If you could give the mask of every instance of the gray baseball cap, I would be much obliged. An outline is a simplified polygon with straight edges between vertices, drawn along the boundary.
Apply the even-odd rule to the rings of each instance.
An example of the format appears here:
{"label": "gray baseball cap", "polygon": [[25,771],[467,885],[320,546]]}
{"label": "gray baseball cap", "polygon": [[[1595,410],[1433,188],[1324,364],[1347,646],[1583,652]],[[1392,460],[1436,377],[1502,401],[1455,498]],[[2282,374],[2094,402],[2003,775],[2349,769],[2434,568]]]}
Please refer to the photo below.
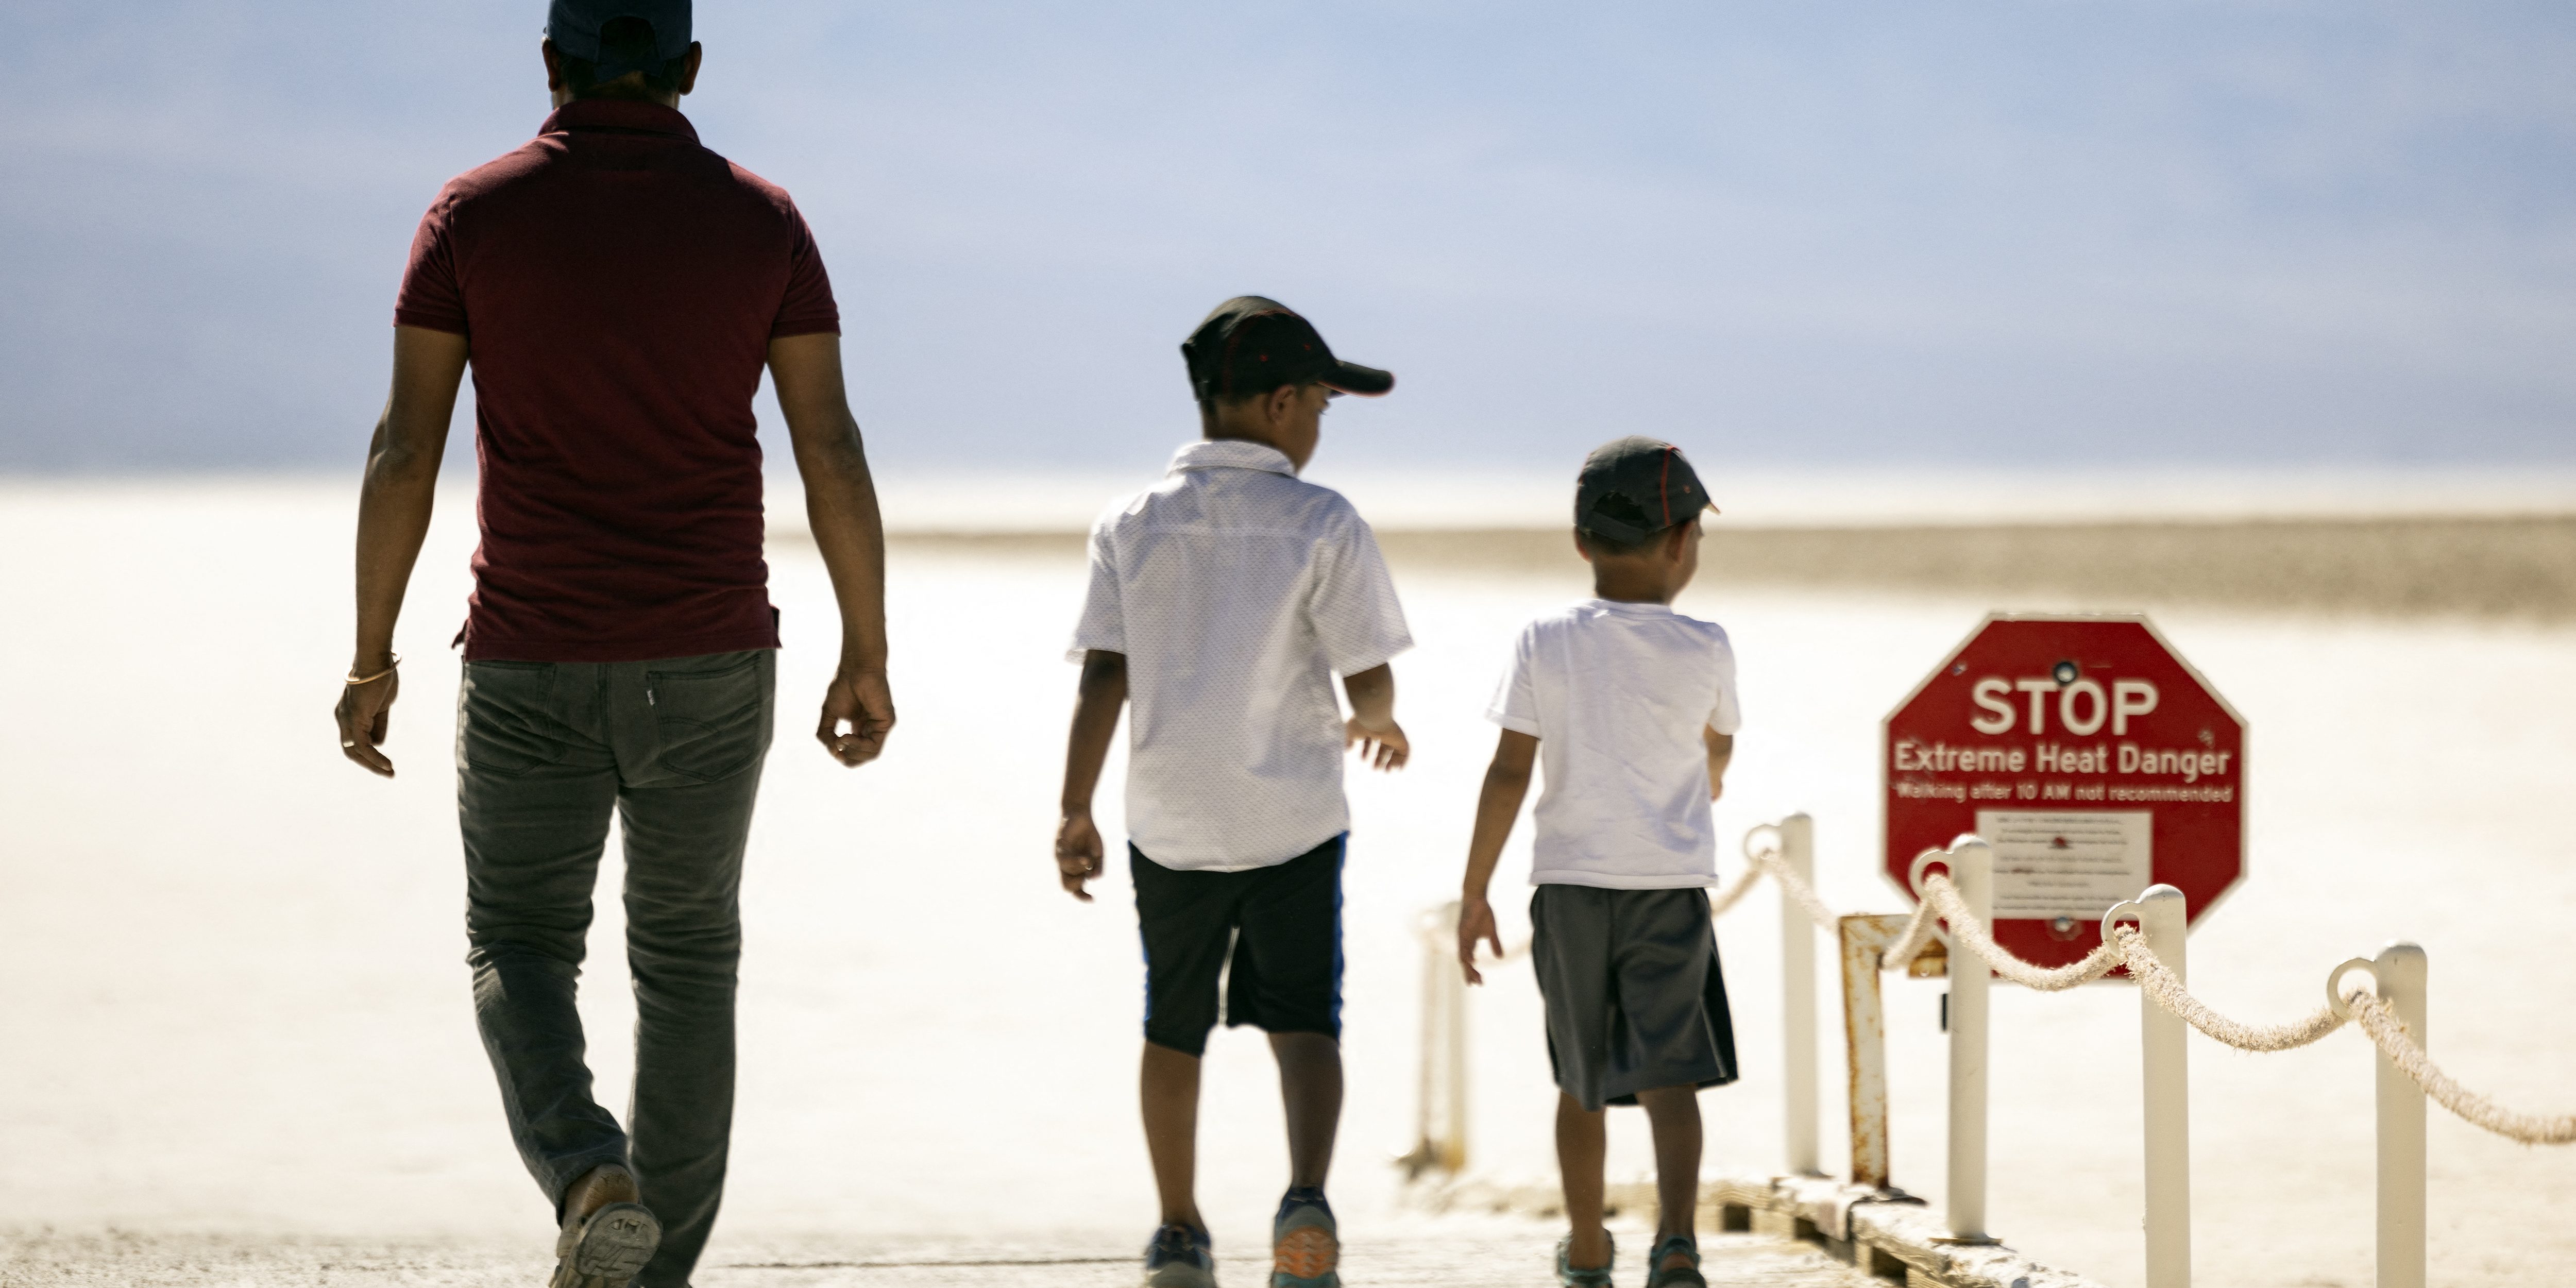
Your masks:
{"label": "gray baseball cap", "polygon": [[1629,436],[1604,444],[1588,454],[1578,478],[1574,523],[1579,530],[1618,542],[1633,542],[1696,517],[1703,509],[1716,509],[1693,468],[1674,444],[1643,436]]}
{"label": "gray baseball cap", "polygon": [[[686,54],[691,43],[692,0],[551,0],[545,33],[561,54],[593,64],[603,82],[637,71],[649,71]],[[650,24],[655,37],[655,54],[649,62],[630,51],[627,57],[614,57],[604,50],[599,36],[603,27],[618,18],[635,18]]]}

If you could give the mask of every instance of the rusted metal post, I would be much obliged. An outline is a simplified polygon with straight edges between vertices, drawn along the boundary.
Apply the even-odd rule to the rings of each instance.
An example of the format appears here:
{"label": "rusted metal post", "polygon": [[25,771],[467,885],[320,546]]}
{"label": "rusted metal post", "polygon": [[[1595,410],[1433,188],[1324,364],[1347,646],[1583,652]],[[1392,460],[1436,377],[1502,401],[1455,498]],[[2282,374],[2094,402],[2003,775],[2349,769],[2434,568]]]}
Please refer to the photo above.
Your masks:
{"label": "rusted metal post", "polygon": [[1909,918],[1892,915],[1859,914],[1838,919],[1849,1083],[1851,1182],[1856,1185],[1886,1190],[1890,1183],[1883,1005],[1880,977],[1882,955],[1903,933]]}
{"label": "rusted metal post", "polygon": [[[1792,1175],[1818,1175],[1820,1167],[1814,925],[1809,915],[1783,883],[1779,890],[1783,962],[1783,1047],[1785,1168]],[[1813,820],[1803,812],[1790,815],[1778,824],[1781,863],[1789,872],[1812,887],[1814,879]]]}

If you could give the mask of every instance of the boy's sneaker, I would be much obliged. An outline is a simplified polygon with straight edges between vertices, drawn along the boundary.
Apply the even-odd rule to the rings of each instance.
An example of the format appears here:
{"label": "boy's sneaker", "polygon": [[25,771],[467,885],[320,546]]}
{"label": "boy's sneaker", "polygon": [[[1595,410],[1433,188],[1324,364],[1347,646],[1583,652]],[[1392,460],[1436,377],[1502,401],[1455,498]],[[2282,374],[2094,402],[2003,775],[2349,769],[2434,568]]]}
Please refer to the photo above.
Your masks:
{"label": "boy's sneaker", "polygon": [[1556,1250],[1556,1268],[1559,1281],[1563,1288],[1611,1288],[1611,1268],[1615,1261],[1615,1241],[1605,1230],[1604,1239],[1609,1255],[1600,1268],[1574,1269],[1569,1264],[1572,1240],[1570,1235],[1560,1240]]}
{"label": "boy's sneaker", "polygon": [[1287,1191],[1274,1222],[1274,1267],[1270,1288],[1339,1288],[1337,1224],[1320,1188],[1300,1188]]}
{"label": "boy's sneaker", "polygon": [[[1699,1269],[1700,1261],[1694,1238],[1684,1235],[1671,1235],[1660,1241],[1656,1246],[1651,1260],[1647,1288],[1708,1288],[1707,1282]],[[1688,1258],[1687,1266],[1668,1267],[1667,1263],[1677,1255]]]}
{"label": "boy's sneaker", "polygon": [[1216,1288],[1211,1240],[1207,1232],[1178,1224],[1168,1224],[1158,1228],[1146,1251],[1144,1288]]}

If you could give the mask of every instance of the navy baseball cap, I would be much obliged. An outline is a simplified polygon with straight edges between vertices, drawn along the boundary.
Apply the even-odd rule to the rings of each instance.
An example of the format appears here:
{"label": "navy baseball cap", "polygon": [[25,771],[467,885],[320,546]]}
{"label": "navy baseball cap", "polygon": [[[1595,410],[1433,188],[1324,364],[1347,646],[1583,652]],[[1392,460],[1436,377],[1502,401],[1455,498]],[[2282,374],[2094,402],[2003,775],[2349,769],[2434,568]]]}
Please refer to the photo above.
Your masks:
{"label": "navy baseball cap", "polygon": [[[601,81],[612,80],[632,72],[649,71],[686,54],[691,43],[692,0],[551,0],[545,33],[561,54],[593,64]],[[603,48],[599,33],[609,22],[622,18],[640,19],[651,27],[655,38],[654,56],[648,63],[631,53],[624,58],[612,57]]]}
{"label": "navy baseball cap", "polygon": [[1264,392],[1284,385],[1314,381],[1343,393],[1374,396],[1388,392],[1396,382],[1391,372],[1338,360],[1311,323],[1282,304],[1264,297],[1240,296],[1220,304],[1180,346],[1196,397],[1203,400],[1243,393]]}
{"label": "navy baseball cap", "polygon": [[1695,471],[1677,447],[1661,440],[1631,435],[1600,446],[1588,454],[1578,478],[1574,525],[1585,533],[1624,543],[1640,541],[1654,533],[1691,520],[1704,509],[1716,509]]}

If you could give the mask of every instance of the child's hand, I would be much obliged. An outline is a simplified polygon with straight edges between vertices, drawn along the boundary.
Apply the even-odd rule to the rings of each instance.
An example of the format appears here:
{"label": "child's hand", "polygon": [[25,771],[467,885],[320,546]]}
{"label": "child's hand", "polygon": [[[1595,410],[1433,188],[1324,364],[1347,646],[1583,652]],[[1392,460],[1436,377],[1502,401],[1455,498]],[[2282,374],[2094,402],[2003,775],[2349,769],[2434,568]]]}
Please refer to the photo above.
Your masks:
{"label": "child's hand", "polygon": [[1374,726],[1365,724],[1355,715],[1346,722],[1345,749],[1357,746],[1364,762],[1381,771],[1390,771],[1404,767],[1409,759],[1409,742],[1400,726],[1391,719]]}
{"label": "child's hand", "polygon": [[1482,978],[1475,964],[1477,943],[1480,939],[1489,942],[1498,960],[1504,952],[1494,913],[1488,900],[1481,896],[1469,896],[1462,899],[1458,924],[1458,957],[1467,983],[1473,985],[1482,984]]}
{"label": "child's hand", "polygon": [[1054,853],[1062,887],[1080,901],[1090,902],[1094,899],[1084,888],[1085,881],[1102,875],[1104,860],[1103,842],[1091,817],[1087,812],[1067,814],[1061,819],[1055,842]]}

